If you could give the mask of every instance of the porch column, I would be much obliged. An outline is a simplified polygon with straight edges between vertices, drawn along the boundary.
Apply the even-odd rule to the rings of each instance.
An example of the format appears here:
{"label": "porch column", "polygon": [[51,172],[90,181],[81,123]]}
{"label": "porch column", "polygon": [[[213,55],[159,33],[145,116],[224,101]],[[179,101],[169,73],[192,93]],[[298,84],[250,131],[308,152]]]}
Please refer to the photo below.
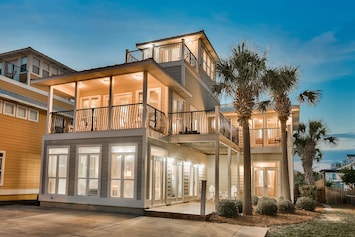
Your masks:
{"label": "porch column", "polygon": [[148,73],[149,72],[145,71],[143,73],[143,99],[142,104],[143,102],[142,108],[143,106],[142,117],[142,128],[146,128],[147,112],[147,101],[148,93],[147,95],[148,89]]}
{"label": "porch column", "polygon": [[228,148],[228,181],[227,185],[228,189],[228,199],[231,199],[232,195],[231,194],[231,176],[232,172],[231,171],[232,161],[231,148]]}
{"label": "porch column", "polygon": [[215,143],[215,205],[217,209],[217,204],[219,201],[219,144],[220,146],[218,139],[217,140]]}
{"label": "porch column", "polygon": [[111,130],[111,125],[112,107],[113,95],[112,76],[110,76],[109,83],[109,103],[108,107],[109,105],[108,112],[108,130]]}
{"label": "porch column", "polygon": [[239,199],[240,197],[240,192],[241,188],[240,181],[240,152],[237,152],[237,194]]}
{"label": "porch column", "polygon": [[182,61],[181,68],[181,83],[184,87],[185,85],[185,67],[184,56],[185,46],[184,48],[185,44],[185,40],[183,39],[182,38],[181,47],[182,47],[181,50],[181,63]]}
{"label": "porch column", "polygon": [[53,86],[49,86],[48,99],[47,111],[46,126],[47,134],[50,134],[51,132],[52,123],[51,122],[53,105]]}
{"label": "porch column", "polygon": [[74,99],[75,97],[74,101],[73,116],[73,131],[76,131],[76,121],[77,111],[77,107],[79,92],[78,83],[79,82],[75,81],[75,92]]}

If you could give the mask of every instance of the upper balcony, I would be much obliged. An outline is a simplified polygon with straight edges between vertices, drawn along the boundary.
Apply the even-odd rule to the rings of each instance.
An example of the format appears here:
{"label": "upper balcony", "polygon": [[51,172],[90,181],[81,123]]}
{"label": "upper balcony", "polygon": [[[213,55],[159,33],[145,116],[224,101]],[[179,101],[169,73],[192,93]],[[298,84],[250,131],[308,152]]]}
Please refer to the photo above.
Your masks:
{"label": "upper balcony", "polygon": [[[213,111],[195,111],[171,113],[167,115],[163,112],[147,104],[145,108],[142,103],[128,104],[109,107],[101,107],[95,108],[53,112],[50,115],[50,127],[49,134],[64,133],[76,133],[115,130],[130,129],[146,128],[165,136],[170,135],[195,134],[195,135],[204,134],[219,134],[230,140],[237,145],[239,144],[239,130],[231,124],[231,121],[227,119],[220,113]],[[146,114],[146,119],[143,118],[144,111]]]}
{"label": "upper balcony", "polygon": [[[182,42],[159,45],[149,44],[147,48],[140,49],[129,51],[131,50],[126,50],[126,63],[136,62],[144,60],[149,58],[153,58],[157,63],[162,64],[166,64],[176,62],[183,62],[192,67],[197,73],[200,70],[204,71],[211,80],[215,80],[215,60],[209,55],[207,51],[202,48],[200,54],[195,50],[191,50],[186,44],[184,40],[180,41]],[[196,55],[201,55],[199,59]],[[193,44],[189,44],[194,48]]]}

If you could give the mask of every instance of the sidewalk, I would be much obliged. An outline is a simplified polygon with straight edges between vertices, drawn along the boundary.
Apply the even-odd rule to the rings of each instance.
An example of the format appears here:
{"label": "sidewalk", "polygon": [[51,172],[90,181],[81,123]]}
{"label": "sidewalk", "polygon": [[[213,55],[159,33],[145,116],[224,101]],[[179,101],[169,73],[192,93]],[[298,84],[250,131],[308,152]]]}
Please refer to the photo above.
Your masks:
{"label": "sidewalk", "polygon": [[138,237],[142,236],[146,237],[167,236],[171,237],[190,236],[198,236],[203,237],[208,236],[239,237],[264,237],[268,228],[242,226],[222,223],[215,223],[200,221],[192,221],[163,218],[140,216],[139,217],[121,214],[59,209],[46,208],[33,206],[13,205],[7,206],[0,206],[0,236],[29,236],[43,236],[60,237],[72,236],[105,237],[115,236],[126,237]]}

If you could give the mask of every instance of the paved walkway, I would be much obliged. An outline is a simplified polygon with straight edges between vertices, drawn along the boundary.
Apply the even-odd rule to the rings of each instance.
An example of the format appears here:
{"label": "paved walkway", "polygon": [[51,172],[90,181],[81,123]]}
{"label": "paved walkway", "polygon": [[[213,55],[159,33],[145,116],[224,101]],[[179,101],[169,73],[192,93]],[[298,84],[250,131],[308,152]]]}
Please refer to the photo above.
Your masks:
{"label": "paved walkway", "polygon": [[214,223],[199,221],[193,221],[172,219],[140,216],[139,217],[128,215],[108,213],[48,208],[34,206],[12,205],[0,206],[0,236],[29,237],[43,237],[41,236],[62,237],[72,236],[81,237],[108,237],[112,236],[129,237],[144,237],[167,236],[171,237],[184,236],[196,236],[207,237],[205,236],[242,237],[260,237],[265,236],[267,229],[259,227],[251,227],[227,224],[223,223]]}

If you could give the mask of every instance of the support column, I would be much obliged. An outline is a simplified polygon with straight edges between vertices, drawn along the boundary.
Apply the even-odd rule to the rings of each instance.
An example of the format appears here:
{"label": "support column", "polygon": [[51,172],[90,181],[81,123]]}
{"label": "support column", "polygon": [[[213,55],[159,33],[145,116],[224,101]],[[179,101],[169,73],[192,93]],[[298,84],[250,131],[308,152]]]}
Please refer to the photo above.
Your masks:
{"label": "support column", "polygon": [[48,98],[47,115],[46,122],[46,126],[47,130],[46,133],[49,134],[51,133],[52,122],[51,122],[53,105],[53,86],[51,86],[49,87]]}
{"label": "support column", "polygon": [[113,85],[112,87],[113,80],[112,76],[110,76],[109,83],[109,100],[108,117],[108,128],[106,129],[111,130],[111,124],[112,116],[112,112],[113,96]]}
{"label": "support column", "polygon": [[240,192],[241,188],[240,181],[240,152],[237,152],[237,194],[239,199],[240,197]]}
{"label": "support column", "polygon": [[231,177],[232,171],[231,173],[232,166],[231,168],[232,163],[231,148],[228,148],[228,181],[227,185],[228,189],[228,199],[231,199],[232,195],[231,194]]}
{"label": "support column", "polygon": [[216,207],[219,200],[219,141],[216,141],[215,146],[215,203]]}
{"label": "support column", "polygon": [[148,86],[148,73],[149,72],[145,71],[143,73],[143,103],[142,108],[143,106],[142,117],[142,128],[146,128],[147,112],[147,108]]}

